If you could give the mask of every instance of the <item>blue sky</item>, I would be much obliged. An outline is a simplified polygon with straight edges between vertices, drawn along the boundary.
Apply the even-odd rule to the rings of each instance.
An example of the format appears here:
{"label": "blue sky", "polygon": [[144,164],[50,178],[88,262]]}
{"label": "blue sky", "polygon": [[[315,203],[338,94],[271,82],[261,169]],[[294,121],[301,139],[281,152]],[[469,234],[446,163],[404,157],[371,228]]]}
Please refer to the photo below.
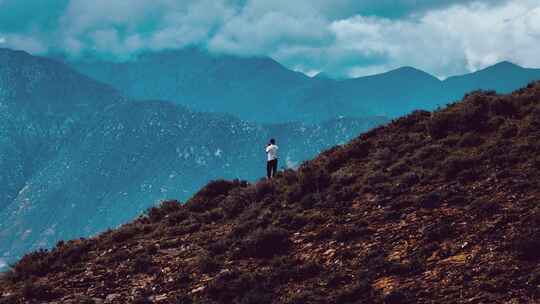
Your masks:
{"label": "blue sky", "polygon": [[339,77],[354,77],[386,71],[401,66],[414,66],[441,77],[474,71],[504,60],[530,67],[540,67],[540,4],[539,0],[293,0],[91,0],[0,0],[0,46],[26,50],[32,53],[64,52],[74,57],[90,54],[124,61],[141,52],[197,46],[205,48],[212,52],[249,56],[270,56],[290,68],[312,74],[323,71]]}

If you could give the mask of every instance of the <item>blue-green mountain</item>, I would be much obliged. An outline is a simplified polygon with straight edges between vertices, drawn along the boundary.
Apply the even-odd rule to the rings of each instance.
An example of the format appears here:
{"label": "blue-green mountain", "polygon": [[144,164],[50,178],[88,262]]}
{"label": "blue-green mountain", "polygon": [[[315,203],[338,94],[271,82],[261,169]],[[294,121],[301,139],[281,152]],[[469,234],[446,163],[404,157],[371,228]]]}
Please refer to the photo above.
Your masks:
{"label": "blue-green mountain", "polygon": [[141,54],[132,60],[121,62],[86,59],[66,62],[82,73],[111,85],[132,98],[170,100],[200,111],[228,113],[249,121],[270,123],[291,121],[318,122],[342,116],[363,117],[376,115],[395,118],[417,109],[431,110],[462,98],[464,94],[474,90],[495,90],[500,93],[508,93],[534,80],[540,79],[540,69],[527,69],[508,62],[503,62],[471,74],[451,77],[443,81],[423,71],[410,67],[404,67],[381,74],[353,79],[335,80],[323,76],[310,78],[303,74],[289,70],[270,58],[262,57],[243,58],[229,55],[211,54],[195,48]]}

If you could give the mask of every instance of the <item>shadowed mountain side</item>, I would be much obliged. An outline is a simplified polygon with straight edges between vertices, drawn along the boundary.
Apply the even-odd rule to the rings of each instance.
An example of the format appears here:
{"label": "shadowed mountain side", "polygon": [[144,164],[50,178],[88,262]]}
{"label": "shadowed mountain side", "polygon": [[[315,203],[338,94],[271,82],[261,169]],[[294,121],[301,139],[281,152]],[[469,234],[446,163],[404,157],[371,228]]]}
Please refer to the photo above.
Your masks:
{"label": "shadowed mountain side", "polygon": [[0,294],[4,302],[59,301],[63,303],[96,303],[104,300],[109,303],[285,303],[535,303],[540,296],[537,286],[540,282],[540,209],[538,205],[540,181],[540,81],[506,96],[482,91],[469,94],[460,102],[435,112],[418,111],[362,135],[345,145],[332,148],[294,170],[283,171],[273,180],[253,183],[220,180],[209,183],[184,204],[169,200],[150,210],[146,216],[90,239],[63,242],[50,252],[35,252],[24,257],[0,282]]}
{"label": "shadowed mountain side", "polygon": [[58,148],[66,139],[77,135],[79,131],[92,123],[93,117],[111,105],[122,103],[125,99],[113,89],[77,73],[60,63],[48,59],[32,56],[24,52],[0,49],[0,211],[17,196],[17,192],[23,188],[25,180],[29,178],[51,158],[56,154]]}

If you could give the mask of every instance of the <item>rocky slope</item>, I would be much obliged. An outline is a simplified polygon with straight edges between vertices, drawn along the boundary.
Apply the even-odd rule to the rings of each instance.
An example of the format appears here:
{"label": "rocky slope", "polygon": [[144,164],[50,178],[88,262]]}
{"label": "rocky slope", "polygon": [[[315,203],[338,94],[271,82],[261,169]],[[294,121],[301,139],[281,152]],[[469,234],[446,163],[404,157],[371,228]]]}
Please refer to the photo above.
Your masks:
{"label": "rocky slope", "polygon": [[1,303],[378,303],[537,303],[540,298],[540,209],[538,202],[540,195],[540,83],[535,83],[508,96],[481,91],[467,95],[463,101],[433,113],[419,111],[364,134],[345,145],[333,148],[304,164],[296,171],[287,170],[274,180],[251,184],[238,181],[214,181],[203,188],[185,204],[169,201],[148,211],[147,215],[117,229],[92,238],[59,243],[51,252],[35,252],[24,257],[0,282]]}

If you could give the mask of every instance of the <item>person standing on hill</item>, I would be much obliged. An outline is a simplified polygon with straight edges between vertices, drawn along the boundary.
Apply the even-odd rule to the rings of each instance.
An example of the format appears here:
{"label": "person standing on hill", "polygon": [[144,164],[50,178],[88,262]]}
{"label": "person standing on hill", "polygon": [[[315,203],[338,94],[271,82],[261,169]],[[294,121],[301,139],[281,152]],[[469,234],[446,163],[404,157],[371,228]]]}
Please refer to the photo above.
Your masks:
{"label": "person standing on hill", "polygon": [[279,149],[277,145],[275,139],[272,138],[266,147],[267,159],[267,177],[268,179],[272,179],[275,175],[277,173],[278,163],[278,149]]}

